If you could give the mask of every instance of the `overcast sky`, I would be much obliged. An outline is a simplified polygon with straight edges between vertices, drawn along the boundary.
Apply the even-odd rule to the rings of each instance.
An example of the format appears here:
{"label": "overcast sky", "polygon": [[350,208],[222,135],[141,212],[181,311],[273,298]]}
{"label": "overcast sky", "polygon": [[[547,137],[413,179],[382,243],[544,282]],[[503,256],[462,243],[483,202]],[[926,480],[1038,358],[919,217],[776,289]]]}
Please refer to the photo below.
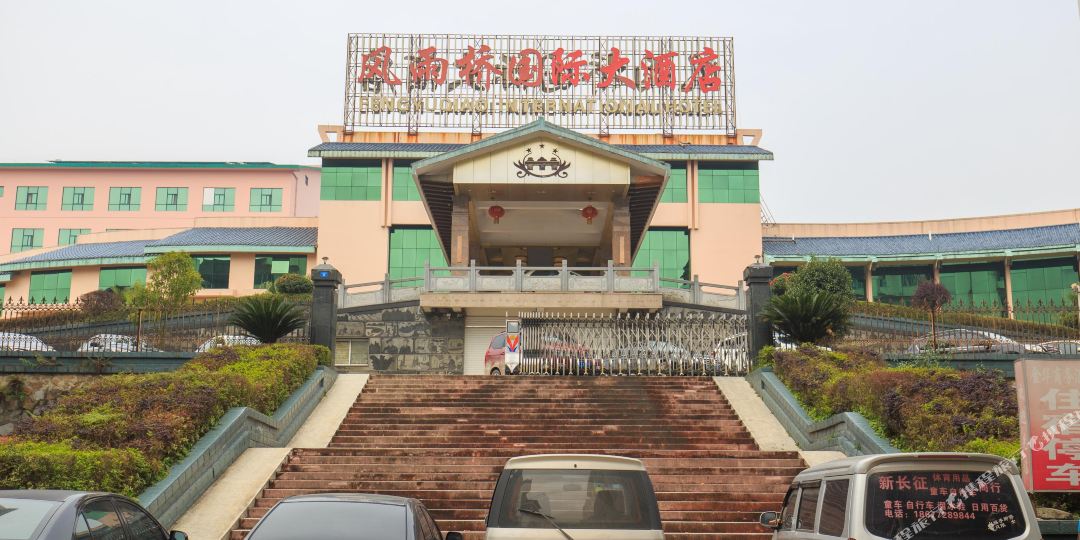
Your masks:
{"label": "overcast sky", "polygon": [[738,126],[765,129],[761,145],[775,153],[775,162],[762,164],[762,194],[777,221],[868,221],[957,217],[1080,207],[1080,7],[1077,0],[818,0],[545,1],[541,2],[410,1],[92,1],[0,0],[0,162],[67,160],[219,160],[317,164],[305,152],[318,142],[317,123],[342,123],[345,41],[347,32],[406,32],[723,35],[735,37]]}

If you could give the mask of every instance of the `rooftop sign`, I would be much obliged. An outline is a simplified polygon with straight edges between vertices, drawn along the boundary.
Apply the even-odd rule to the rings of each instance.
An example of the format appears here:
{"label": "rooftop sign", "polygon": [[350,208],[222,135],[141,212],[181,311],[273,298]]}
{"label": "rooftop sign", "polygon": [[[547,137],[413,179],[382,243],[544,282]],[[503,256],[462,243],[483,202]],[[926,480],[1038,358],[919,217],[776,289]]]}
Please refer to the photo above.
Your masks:
{"label": "rooftop sign", "polygon": [[542,117],[569,128],[609,132],[613,130],[651,130],[669,134],[677,130],[706,130],[735,135],[735,108],[732,37],[694,37],[531,36],[427,34],[349,34],[344,125],[348,131],[372,127],[406,127],[411,133],[421,128],[459,128],[479,133],[485,129],[515,127]]}

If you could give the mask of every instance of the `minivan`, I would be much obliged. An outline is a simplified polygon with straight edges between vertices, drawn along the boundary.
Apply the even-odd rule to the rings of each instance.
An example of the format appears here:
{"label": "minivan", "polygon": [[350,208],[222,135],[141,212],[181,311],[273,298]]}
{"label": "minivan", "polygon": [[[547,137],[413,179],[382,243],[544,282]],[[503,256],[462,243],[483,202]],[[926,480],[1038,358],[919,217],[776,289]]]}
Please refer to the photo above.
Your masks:
{"label": "minivan", "polygon": [[[1035,514],[1016,467],[1012,462],[994,455],[959,453],[900,453],[851,457],[824,463],[807,469],[796,476],[786,494],[780,511],[761,513],[760,524],[774,530],[773,540],[812,539],[816,540],[917,538],[921,540],[1025,539],[1032,540],[1041,538]],[[916,522],[926,517],[925,528]],[[950,505],[949,494],[957,494]]]}

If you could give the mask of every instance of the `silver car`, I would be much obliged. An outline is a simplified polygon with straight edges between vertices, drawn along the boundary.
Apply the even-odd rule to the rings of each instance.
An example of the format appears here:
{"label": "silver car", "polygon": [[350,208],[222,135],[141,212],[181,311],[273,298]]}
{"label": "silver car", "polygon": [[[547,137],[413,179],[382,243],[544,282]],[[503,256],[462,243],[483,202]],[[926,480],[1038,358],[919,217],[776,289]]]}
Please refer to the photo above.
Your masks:
{"label": "silver car", "polygon": [[[936,352],[945,353],[967,353],[982,352],[1008,354],[1039,353],[1045,352],[1042,348],[1036,345],[1027,345],[1019,343],[1012,339],[992,332],[970,329],[953,329],[937,332],[936,338],[937,346]],[[905,352],[911,354],[934,351],[933,336],[928,334],[914,340]]]}
{"label": "silver car", "polygon": [[8,332],[0,332],[0,350],[7,351],[44,351],[55,351],[53,347],[48,345],[38,338],[34,336],[24,334]]}
{"label": "silver car", "polygon": [[147,344],[145,340],[137,342],[135,337],[126,335],[116,334],[99,334],[93,336],[82,344],[77,350],[77,352],[163,352],[159,349],[153,348]]}
{"label": "silver car", "polygon": [[196,353],[206,352],[217,347],[244,345],[260,345],[261,343],[257,338],[245,335],[219,335],[209,339],[200,345],[195,351]]}

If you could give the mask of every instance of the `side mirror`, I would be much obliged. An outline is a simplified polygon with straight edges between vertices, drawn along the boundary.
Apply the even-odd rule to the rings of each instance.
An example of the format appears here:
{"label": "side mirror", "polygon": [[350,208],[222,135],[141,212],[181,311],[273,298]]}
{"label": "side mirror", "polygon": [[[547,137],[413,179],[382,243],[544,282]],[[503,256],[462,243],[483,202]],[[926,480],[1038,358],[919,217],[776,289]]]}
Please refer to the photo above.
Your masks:
{"label": "side mirror", "polygon": [[461,532],[446,532],[445,535],[445,540],[462,540],[465,538]]}
{"label": "side mirror", "polygon": [[768,511],[761,514],[760,513],[759,520],[760,525],[771,529],[778,530],[782,523],[778,513],[774,511]]}
{"label": "side mirror", "polygon": [[188,540],[188,535],[181,531],[175,530],[170,532],[170,540]]}

